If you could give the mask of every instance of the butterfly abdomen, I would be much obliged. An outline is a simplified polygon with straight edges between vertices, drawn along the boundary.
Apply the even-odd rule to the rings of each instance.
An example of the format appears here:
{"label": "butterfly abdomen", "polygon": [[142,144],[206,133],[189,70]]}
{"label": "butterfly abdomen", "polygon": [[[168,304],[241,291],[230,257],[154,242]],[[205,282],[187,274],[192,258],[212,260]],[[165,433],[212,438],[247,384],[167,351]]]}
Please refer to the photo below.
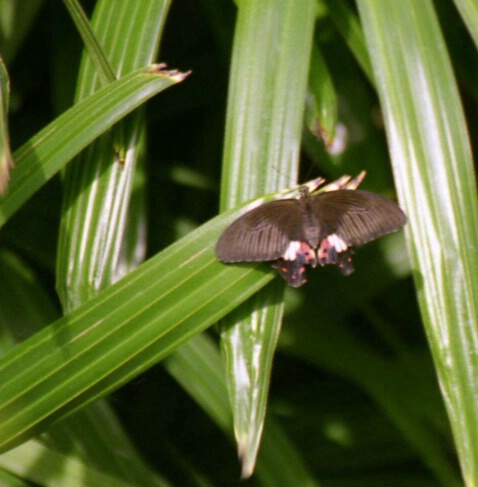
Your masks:
{"label": "butterfly abdomen", "polygon": [[310,203],[310,197],[300,200],[304,206],[304,210],[302,213],[301,229],[301,233],[300,238],[309,244],[312,249],[317,248],[321,240],[325,235],[323,225],[314,213],[312,207]]}

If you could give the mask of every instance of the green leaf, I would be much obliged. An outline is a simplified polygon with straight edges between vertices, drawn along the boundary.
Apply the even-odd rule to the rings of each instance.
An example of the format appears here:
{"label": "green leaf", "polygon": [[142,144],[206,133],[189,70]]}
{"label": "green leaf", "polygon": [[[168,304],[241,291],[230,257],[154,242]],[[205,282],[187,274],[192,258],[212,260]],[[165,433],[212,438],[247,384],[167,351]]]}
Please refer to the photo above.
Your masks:
{"label": "green leaf", "polygon": [[478,364],[475,345],[478,341],[477,319],[478,257],[474,249],[478,248],[478,208],[474,173],[466,127],[457,88],[446,49],[431,2],[425,1],[419,3],[407,0],[399,3],[390,0],[379,2],[360,0],[359,6],[381,100],[399,196],[409,218],[407,230],[410,254],[422,316],[454,435],[466,485],[474,485],[478,475],[478,415],[476,399],[478,392]]}
{"label": "green leaf", "polygon": [[[69,312],[95,295],[133,266],[132,261],[125,261],[125,256],[140,257],[146,247],[144,225],[144,200],[146,177],[137,174],[143,169],[144,164],[138,164],[138,159],[144,152],[145,117],[143,111],[136,111],[133,115],[113,128],[113,142],[110,135],[99,138],[72,164],[68,166],[63,179],[64,187],[63,208],[57,259],[57,288],[65,312]],[[100,41],[105,48],[93,58],[109,58],[115,69],[114,75],[121,77],[138,68],[153,61],[156,55],[165,18],[170,2],[161,0],[141,0],[131,4],[125,3],[120,7],[111,8],[111,0],[104,0],[97,4],[92,22],[101,37],[93,45],[97,52]],[[98,71],[89,56],[84,56],[79,76],[77,100],[89,95],[97,88]],[[123,34],[130,30],[142,33],[136,42],[131,42],[129,37]],[[134,179],[136,178],[134,206],[130,208]],[[109,76],[106,72],[102,78]]]}
{"label": "green leaf", "polygon": [[374,82],[371,63],[364,37],[363,31],[358,18],[346,2],[337,2],[333,0],[320,0],[326,4],[331,17],[357,61],[372,84]]}
{"label": "green leaf", "polygon": [[[145,119],[143,110],[137,110],[133,115],[115,125],[111,134],[106,134],[96,140],[67,168],[63,175],[63,207],[57,256],[57,289],[65,314],[84,303],[142,261],[145,247],[144,213],[145,187],[144,163],[138,164],[138,158],[144,154]],[[95,92],[100,86],[152,62],[156,56],[165,16],[170,4],[169,0],[139,0],[133,3],[103,0],[96,3],[91,26],[76,1],[68,0],[69,10],[84,40],[88,55],[83,56],[77,87],[76,102]],[[140,484],[150,484],[153,480],[151,474],[142,470],[139,452],[122,445],[129,461],[116,463],[117,447],[110,442],[110,437],[125,438],[116,418],[105,405],[106,415],[96,403],[83,409],[75,430],[70,427],[70,433],[81,452],[95,450],[102,444],[101,455],[96,455],[95,465],[115,472],[123,470],[122,476]],[[99,426],[107,423],[115,433]],[[132,31],[135,35],[123,35]],[[134,459],[136,464],[129,463]]]}
{"label": "green leaf", "polygon": [[0,51],[5,62],[8,65],[13,61],[19,48],[27,35],[32,24],[44,0],[30,0],[27,2],[18,2],[15,0],[2,0],[0,3]]}
{"label": "green leaf", "polygon": [[450,459],[446,441],[436,441],[442,437],[446,438],[448,433],[442,412],[436,405],[439,401],[438,392],[431,396],[428,384],[435,379],[428,374],[433,370],[424,366],[424,361],[408,351],[398,339],[393,343],[403,347],[386,358],[380,355],[371,344],[358,340],[341,321],[340,313],[328,313],[309,299],[310,312],[322,316],[320,326],[313,322],[297,318],[293,320],[292,326],[286,327],[281,335],[280,349],[308,363],[316,365],[318,371],[329,370],[334,376],[343,377],[348,381],[357,383],[361,390],[370,396],[380,409],[385,411],[393,423],[419,454],[423,461],[444,485],[458,485],[459,481],[454,462]]}
{"label": "green leaf", "polygon": [[[285,0],[269,0],[262,2],[240,2],[235,33],[229,93],[221,191],[221,208],[225,209],[254,196],[289,186],[297,176],[299,148],[311,51],[315,8],[314,1],[304,0],[293,2]],[[242,464],[242,476],[247,477],[252,474],[259,446],[265,415],[272,360],[281,324],[283,283],[275,282],[221,323],[221,336],[226,368],[226,378],[233,411],[235,435]]]}
{"label": "green leaf", "polygon": [[[58,457],[58,452],[69,455],[100,471],[140,485],[160,485],[156,475],[146,466],[132,445],[112,410],[105,401],[98,401],[50,428],[42,438],[43,443],[48,446],[42,456],[42,462],[49,466],[51,451],[54,457]],[[17,341],[24,340],[58,317],[57,305],[45,291],[37,278],[19,258],[10,252],[3,250],[0,253],[0,294],[3,298],[0,310],[0,347],[3,353],[13,348]],[[19,460],[26,450],[21,448],[14,456]]]}
{"label": "green leaf", "polygon": [[312,55],[309,78],[309,86],[310,94],[308,102],[306,106],[306,121],[310,131],[318,138],[322,138],[327,146],[330,146],[334,140],[338,114],[337,99],[331,76],[324,59],[318,47],[314,45],[312,51]]}
{"label": "green leaf", "polygon": [[10,88],[8,73],[2,59],[0,57],[0,195],[5,193],[8,184],[10,169],[13,165],[13,161],[10,148],[8,129],[8,112]]}
{"label": "green leaf", "polygon": [[168,371],[181,385],[189,394],[226,434],[230,434],[232,425],[232,416],[226,388],[223,365],[218,348],[206,334],[198,334],[179,348],[165,360],[164,365]]}
{"label": "green leaf", "polygon": [[97,72],[103,86],[116,80],[116,78],[112,68],[85,14],[81,6],[77,0],[64,0],[64,2],[83,40],[89,56],[95,66]]}
{"label": "green leaf", "polygon": [[0,359],[0,414],[2,418],[0,425],[1,450],[14,446],[48,428],[51,423],[70,414],[129,380],[159,361],[187,340],[221,318],[253,294],[272,278],[272,273],[262,267],[226,266],[216,260],[211,245],[217,238],[219,229],[239,213],[233,212],[211,221],[156,256],[85,304],[16,347]]}
{"label": "green leaf", "polygon": [[[165,361],[165,366],[171,374],[219,426],[229,437],[232,418],[227,393],[226,383],[218,349],[205,334],[201,334],[188,341]],[[280,427],[272,419],[267,422],[262,441],[265,446],[257,461],[256,473],[258,478],[266,485],[270,485],[275,487],[297,485],[311,487],[317,485],[301,459],[300,454],[287,438]]]}
{"label": "green leaf", "polygon": [[[241,478],[247,478],[253,473],[264,424],[273,356],[275,350],[282,321],[284,284],[277,279],[264,290],[254,296],[244,305],[234,310],[222,324],[223,330],[221,334],[224,361],[227,375],[229,395],[233,406],[234,429],[238,450],[238,455],[242,463]],[[235,323],[226,329],[225,323]]]}
{"label": "green leaf", "polygon": [[463,20],[467,27],[473,39],[475,47],[478,47],[478,5],[476,1],[472,0],[454,0],[454,4],[459,11]]}
{"label": "green leaf", "polygon": [[[133,485],[123,478],[111,476],[88,466],[75,458],[47,448],[35,439],[0,456],[0,467],[20,477],[38,485],[54,486],[84,487],[86,478],[88,487],[127,487]],[[163,481],[160,485],[165,487],[169,484]]]}
{"label": "green leaf", "polygon": [[12,173],[8,195],[0,199],[0,225],[4,224],[21,206],[28,198],[92,141],[116,122],[159,92],[183,80],[186,74],[173,71],[164,71],[159,64],[141,69],[107,86],[73,107],[56,119],[14,153],[15,169]]}
{"label": "green leaf", "polygon": [[[267,17],[269,1],[174,2],[167,20],[144,7],[155,1],[75,0],[85,8],[100,48],[120,78],[149,63],[142,58],[158,46],[157,34],[167,49],[160,56],[195,72],[191,80],[147,104],[144,152],[127,183],[118,185],[116,194],[130,195],[123,244],[116,265],[95,268],[115,279],[206,221],[216,215],[221,150],[225,148],[225,175],[230,180],[221,199],[237,194],[224,207],[295,183],[298,153],[303,165],[300,180],[320,175],[330,179],[367,170],[363,189],[395,197],[384,123],[401,131],[393,152],[405,154],[411,174],[399,188],[420,184],[420,190],[441,209],[458,201],[446,179],[465,179],[436,136],[423,158],[419,140],[450,117],[458,101],[444,101],[439,116],[429,117],[418,101],[435,100],[438,86],[454,87],[434,69],[433,77],[420,70],[432,62],[443,66],[443,45],[427,32],[437,21],[419,20],[431,7],[438,13],[469,122],[470,140],[475,141],[477,49],[453,2],[370,2],[366,5],[380,10],[387,50],[365,38],[355,2],[314,2],[315,13],[304,21],[304,32],[315,19],[315,39],[329,69],[340,106],[336,150],[331,152],[303,126],[305,116],[289,109],[303,106],[306,80],[301,67],[311,66],[306,46],[297,47],[297,66],[279,62],[295,44],[270,35],[287,31],[289,24],[283,13],[297,2],[287,1],[277,16]],[[42,432],[40,454],[30,459],[27,444],[19,446],[10,469],[0,465],[0,484],[9,486],[76,482],[80,471],[82,484],[98,482],[95,472],[107,475],[106,482],[152,485],[157,477],[141,464],[143,458],[176,485],[223,485],[237,482],[240,469],[233,448],[232,414],[217,346],[200,347],[186,336],[237,307],[237,295],[255,293],[251,304],[268,283],[284,284],[267,264],[220,265],[211,251],[225,226],[259,200],[220,216],[207,237],[180,249],[172,267],[160,255],[147,280],[142,268],[110,290],[128,289],[106,307],[103,293],[82,305],[82,312],[96,320],[75,329],[80,309],[57,322],[61,309],[57,297],[55,267],[59,229],[72,206],[89,188],[71,185],[71,198],[61,201],[66,174],[62,171],[23,203],[0,231],[0,346],[4,359],[16,365],[1,375],[0,396],[12,406],[0,433],[17,422],[7,435],[9,445]],[[428,212],[432,224],[423,225],[414,212],[412,200],[411,225],[404,231],[356,250],[354,275],[344,279],[333,266],[308,272],[308,283],[300,289],[287,288],[282,326],[260,449],[251,486],[303,485],[425,487],[461,485],[458,457],[414,293],[412,271],[418,283],[437,271],[439,247],[447,273],[451,266],[464,268],[456,252],[473,252],[473,241],[460,239],[446,211]],[[73,104],[74,90],[83,101],[101,87],[101,79],[63,2],[0,0],[0,51],[11,76],[9,134],[12,147],[17,148]],[[103,151],[86,147],[93,167],[101,157],[101,176],[91,178],[91,187],[107,181],[102,176],[126,160],[127,148],[139,148],[128,144],[128,127],[134,120],[128,118],[106,131]],[[468,358],[473,359],[476,340],[458,318],[456,329],[444,325],[443,304],[460,297],[460,291],[445,302],[438,285],[432,289],[451,349],[469,338]],[[116,226],[125,205],[114,202],[103,221],[92,214],[91,239],[109,225]],[[166,361],[178,384],[156,363],[179,343],[184,343],[173,373],[174,355]],[[354,59],[370,55],[381,58],[382,69],[366,70],[372,82]],[[265,9],[249,21],[252,25],[235,30],[235,21],[245,19],[238,8]],[[418,253],[410,264],[405,255],[404,236],[417,236]],[[227,136],[231,143],[224,144],[224,118],[230,66],[231,84]],[[102,398],[129,377],[137,377],[111,395],[118,417]],[[466,224],[472,206],[460,206],[457,226]],[[214,310],[210,302],[231,285],[233,290]],[[86,223],[92,207],[81,203],[77,221]],[[460,141],[460,121],[447,138],[452,147]],[[376,73],[383,73],[388,88],[376,93]],[[48,324],[48,331],[17,347],[17,343]],[[461,373],[452,354],[442,370]],[[473,422],[462,421],[471,428],[462,445],[472,448]],[[54,331],[50,349],[34,344]],[[70,262],[80,272],[81,246]],[[113,236],[111,249],[122,239],[116,229],[106,228]],[[259,309],[249,323],[266,326]],[[379,104],[390,92],[398,95],[394,104]],[[82,157],[62,165],[68,169],[88,161]],[[72,242],[83,237],[79,226],[72,226]],[[424,86],[409,90],[421,72]],[[60,243],[63,273],[69,263]],[[461,14],[472,30],[474,14]],[[243,55],[232,58],[233,39]],[[111,197],[115,191],[104,185],[101,193]],[[475,385],[473,371],[462,380]],[[475,414],[462,409],[458,420]],[[245,171],[232,165],[235,155]],[[35,365],[44,371],[40,378],[34,374]],[[190,300],[204,304],[204,314]],[[447,280],[467,281],[453,274]],[[249,33],[240,44],[234,38]],[[133,449],[125,431],[135,439]],[[466,327],[477,328],[471,317]],[[336,13],[346,9],[344,21]]]}

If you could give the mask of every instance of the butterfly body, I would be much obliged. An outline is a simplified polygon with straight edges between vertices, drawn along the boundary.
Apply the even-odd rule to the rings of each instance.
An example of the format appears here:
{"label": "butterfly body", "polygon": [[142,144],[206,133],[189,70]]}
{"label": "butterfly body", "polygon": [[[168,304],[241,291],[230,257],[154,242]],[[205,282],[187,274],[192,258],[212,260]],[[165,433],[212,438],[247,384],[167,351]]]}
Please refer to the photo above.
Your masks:
{"label": "butterfly body", "polygon": [[273,261],[273,265],[291,286],[298,287],[304,284],[306,268],[319,265],[336,264],[346,276],[353,272],[352,257],[353,247],[361,245],[400,228],[406,223],[406,217],[402,210],[391,200],[365,191],[343,189],[325,192],[313,196],[304,188],[299,198],[279,200],[264,204],[246,213],[230,225],[221,236],[216,246],[216,254],[219,260],[229,263],[238,262]]}

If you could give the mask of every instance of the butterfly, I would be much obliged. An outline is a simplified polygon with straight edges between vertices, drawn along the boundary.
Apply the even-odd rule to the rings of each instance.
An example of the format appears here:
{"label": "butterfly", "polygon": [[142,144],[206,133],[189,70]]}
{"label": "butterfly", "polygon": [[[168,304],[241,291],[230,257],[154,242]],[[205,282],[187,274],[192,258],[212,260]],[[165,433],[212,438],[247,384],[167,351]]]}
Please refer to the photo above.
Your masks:
{"label": "butterfly", "polygon": [[[331,190],[312,195],[307,187],[301,187],[299,198],[285,199],[269,202],[251,210],[233,222],[223,233],[216,244],[216,255],[219,260],[226,263],[270,261],[291,287],[301,287],[306,281],[306,268],[332,264],[337,265],[344,275],[350,275],[354,270],[352,261],[353,247],[360,246],[403,227],[407,221],[406,215],[394,201],[373,193],[354,189],[354,185],[339,183],[336,190]],[[364,178],[364,172],[361,178],[356,185]],[[351,178],[344,177],[346,182]]]}

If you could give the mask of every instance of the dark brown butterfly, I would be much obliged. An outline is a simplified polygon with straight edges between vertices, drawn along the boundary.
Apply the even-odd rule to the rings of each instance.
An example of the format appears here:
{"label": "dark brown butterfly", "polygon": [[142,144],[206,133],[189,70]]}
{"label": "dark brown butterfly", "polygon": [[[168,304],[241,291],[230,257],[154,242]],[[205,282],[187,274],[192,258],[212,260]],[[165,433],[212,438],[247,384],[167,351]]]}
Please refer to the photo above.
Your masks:
{"label": "dark brown butterfly", "polygon": [[317,265],[336,264],[346,276],[353,272],[352,257],[353,247],[362,245],[384,235],[395,231],[404,226],[407,220],[406,215],[393,201],[373,193],[357,190],[343,189],[328,191],[312,196],[306,188],[301,188],[301,198],[278,200],[264,204],[248,212],[235,221],[224,231],[216,245],[216,255],[219,260],[226,263],[242,262],[273,261],[273,265],[290,286],[298,287],[306,282],[305,276],[306,266],[314,267]]}

